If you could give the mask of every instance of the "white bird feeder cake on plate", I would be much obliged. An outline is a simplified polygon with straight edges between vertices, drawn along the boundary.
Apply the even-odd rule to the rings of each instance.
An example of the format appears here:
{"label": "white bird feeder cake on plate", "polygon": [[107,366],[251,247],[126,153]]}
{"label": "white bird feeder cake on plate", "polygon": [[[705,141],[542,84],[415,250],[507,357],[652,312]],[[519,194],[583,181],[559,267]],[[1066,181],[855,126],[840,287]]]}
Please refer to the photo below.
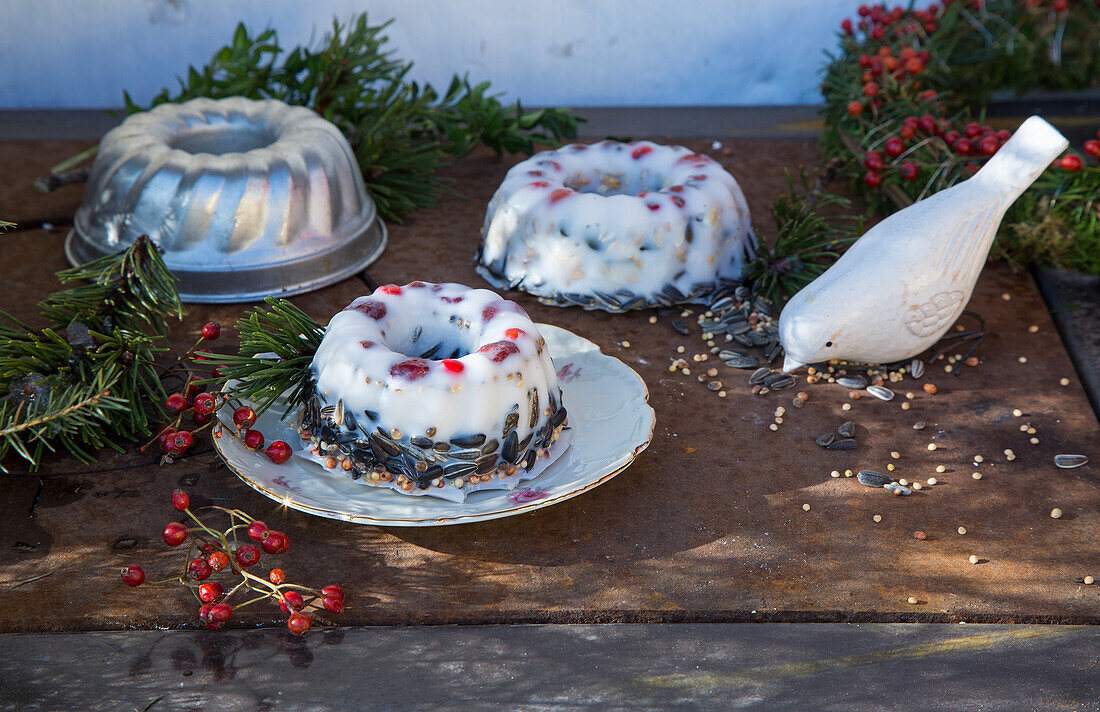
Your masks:
{"label": "white bird feeder cake on plate", "polygon": [[343,470],[351,479],[410,495],[431,495],[457,501],[480,489],[513,489],[520,482],[537,476],[563,448],[555,447],[567,420],[557,376],[543,337],[520,306],[488,290],[415,281],[403,286],[387,285],[355,301],[331,319],[311,365],[314,388],[305,406],[299,433],[307,444],[307,456],[331,470]]}
{"label": "white bird feeder cake on plate", "polygon": [[537,154],[511,168],[488,206],[478,258],[478,273],[499,288],[524,290],[551,304],[617,311],[708,300],[717,290],[737,284],[747,263],[756,252],[748,205],[735,179],[714,160],[683,147],[660,145],[646,141],[627,143],[606,141],[592,145],[576,144]]}

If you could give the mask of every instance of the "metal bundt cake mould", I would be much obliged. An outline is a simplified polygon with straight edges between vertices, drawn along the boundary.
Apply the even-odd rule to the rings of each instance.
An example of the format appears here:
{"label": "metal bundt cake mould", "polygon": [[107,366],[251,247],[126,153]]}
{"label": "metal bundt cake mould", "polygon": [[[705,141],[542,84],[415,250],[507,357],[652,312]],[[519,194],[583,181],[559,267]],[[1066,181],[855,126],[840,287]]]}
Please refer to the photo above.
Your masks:
{"label": "metal bundt cake mould", "polygon": [[146,233],[164,250],[165,263],[179,279],[180,297],[185,302],[237,302],[303,293],[331,284],[361,271],[381,254],[386,244],[386,230],[364,186],[352,149],[338,129],[309,109],[277,102],[232,98],[220,100],[198,99],[179,104],[165,104],[130,117],[102,138],[83,201],[66,242],[66,256],[75,265],[124,248]]}

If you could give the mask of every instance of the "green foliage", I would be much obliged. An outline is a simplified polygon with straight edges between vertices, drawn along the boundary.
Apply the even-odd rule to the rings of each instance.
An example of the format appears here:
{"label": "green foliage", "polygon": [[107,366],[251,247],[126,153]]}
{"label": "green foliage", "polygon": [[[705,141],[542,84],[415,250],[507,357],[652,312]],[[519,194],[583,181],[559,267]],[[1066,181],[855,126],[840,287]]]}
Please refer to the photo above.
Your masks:
{"label": "green foliage", "polygon": [[237,323],[240,345],[238,354],[204,354],[203,366],[222,366],[223,376],[205,382],[226,383],[225,392],[233,398],[251,401],[257,413],[267,411],[281,395],[289,392],[284,418],[303,401],[309,387],[311,362],[324,334],[324,328],[306,314],[286,300],[270,297],[265,300],[266,307],[256,307],[244,315]]}
{"label": "green foliage", "polygon": [[[93,462],[96,451],[107,446],[121,452],[123,443],[147,435],[158,404],[166,398],[154,360],[168,349],[163,345],[168,320],[183,316],[174,283],[153,242],[143,237],[127,250],[57,274],[62,283],[83,283],[53,294],[38,305],[49,326],[36,330],[7,313],[0,312],[0,424],[0,460],[13,453],[24,460],[34,471],[45,452],[65,452],[83,462]],[[0,462],[0,471],[9,471]]]}
{"label": "green foliage", "polygon": [[[315,48],[297,47],[284,51],[271,28],[252,36],[243,24],[237,27],[232,43],[217,51],[209,63],[200,68],[190,67],[174,92],[164,89],[153,100],[152,105],[204,97],[242,96],[254,99],[274,99],[311,108],[341,129],[352,145],[368,188],[384,218],[397,221],[413,210],[431,205],[444,185],[435,173],[447,159],[469,154],[480,142],[498,152],[532,152],[538,142],[558,142],[575,137],[578,119],[564,109],[524,110],[518,102],[505,107],[484,82],[472,86],[467,78],[456,76],[442,95],[430,85],[421,86],[406,79],[412,65],[395,57],[383,32],[390,22],[371,26],[363,13],[344,26],[337,21]],[[142,110],[128,94],[124,94],[126,113]]]}
{"label": "green foliage", "polygon": [[801,175],[802,193],[797,190],[793,180],[788,172],[788,194],[779,196],[772,202],[771,213],[777,227],[776,238],[771,245],[761,243],[756,258],[747,265],[746,278],[753,286],[755,292],[779,306],[825,271],[840,255],[846,245],[854,241],[863,230],[862,220],[846,215],[824,215],[830,207],[847,208],[850,202],[833,194],[824,192],[821,186],[824,180],[813,186],[804,170]]}
{"label": "green foliage", "polygon": [[[1054,12],[1048,3],[1031,0],[959,0],[930,13],[911,7],[895,17],[883,10],[882,36],[876,39],[868,29],[840,35],[840,50],[826,68],[821,88],[825,99],[823,145],[825,155],[839,163],[839,172],[874,213],[888,214],[971,176],[1009,136],[984,125],[984,105],[994,90],[1077,89],[1100,85],[1100,9],[1093,3],[1071,3],[1067,12]],[[1090,273],[1100,273],[1099,237],[1094,199],[1100,189],[1100,169],[1085,158],[1083,171],[1050,168],[1009,211],[993,253],[1019,263],[1053,264]],[[914,71],[905,71],[905,53],[921,58]],[[887,141],[901,142],[903,152],[893,157],[886,151]],[[875,153],[884,165],[871,168]],[[984,151],[981,141],[993,142]],[[960,147],[959,138],[972,145]]]}

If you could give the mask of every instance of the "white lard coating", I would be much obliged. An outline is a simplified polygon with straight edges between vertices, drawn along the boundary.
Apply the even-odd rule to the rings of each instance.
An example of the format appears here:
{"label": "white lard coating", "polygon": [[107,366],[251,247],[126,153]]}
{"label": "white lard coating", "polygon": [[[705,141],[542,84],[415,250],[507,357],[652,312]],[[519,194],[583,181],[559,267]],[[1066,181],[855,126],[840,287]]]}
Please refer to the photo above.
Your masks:
{"label": "white lard coating", "polygon": [[[488,439],[501,438],[505,417],[519,403],[518,439],[545,425],[550,392],[560,408],[561,397],[556,374],[543,338],[522,308],[491,291],[454,284],[413,283],[402,287],[382,286],[371,295],[358,298],[331,319],[312,363],[319,394],[330,405],[342,398],[345,406],[369,432],[377,424],[387,431],[396,427],[405,436],[425,435],[434,426],[433,441],[483,433]],[[428,372],[414,380],[390,369],[411,359]],[[535,428],[529,428],[528,390],[538,389],[539,416]],[[495,342],[505,342],[519,349],[498,362],[491,359]],[[470,353],[453,360],[462,366],[460,373],[449,370],[443,359],[457,347]],[[405,354],[421,354],[442,339],[445,344],[434,360],[421,360]],[[379,423],[372,424],[363,417],[365,409],[379,413]],[[423,332],[414,345],[413,336],[418,325]],[[488,346],[490,353],[477,351]]]}
{"label": "white lard coating", "polygon": [[592,145],[575,144],[535,155],[513,167],[490,202],[482,234],[481,263],[510,282],[523,278],[520,288],[545,298],[564,293],[614,292],[623,289],[648,298],[669,284],[686,294],[699,284],[714,284],[718,278],[737,280],[756,249],[748,206],[736,180],[715,161],[681,146],[663,146],[646,141],[626,144],[606,141]]}

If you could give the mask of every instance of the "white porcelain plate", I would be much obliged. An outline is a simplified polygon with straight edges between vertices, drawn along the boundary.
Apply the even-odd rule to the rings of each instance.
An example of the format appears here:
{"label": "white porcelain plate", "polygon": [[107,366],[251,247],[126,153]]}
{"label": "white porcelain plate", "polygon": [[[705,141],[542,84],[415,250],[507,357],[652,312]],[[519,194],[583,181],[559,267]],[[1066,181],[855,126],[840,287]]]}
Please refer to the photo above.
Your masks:
{"label": "white porcelain plate", "polygon": [[[556,368],[569,421],[571,441],[568,448],[535,479],[521,484],[514,490],[485,490],[471,493],[462,504],[428,496],[409,497],[388,489],[360,484],[297,455],[282,465],[273,464],[264,454],[248,450],[237,438],[225,436],[214,440],[216,449],[231,470],[254,489],[287,506],[310,514],[359,523],[389,526],[435,526],[483,521],[532,511],[575,497],[605,482],[626,469],[651,441],[655,420],[644,381],[634,370],[616,358],[601,353],[597,345],[564,329],[540,323],[539,330],[545,338]],[[276,405],[260,416],[257,426],[270,442],[281,438],[296,448],[300,441],[290,423],[278,421],[283,409]]]}

